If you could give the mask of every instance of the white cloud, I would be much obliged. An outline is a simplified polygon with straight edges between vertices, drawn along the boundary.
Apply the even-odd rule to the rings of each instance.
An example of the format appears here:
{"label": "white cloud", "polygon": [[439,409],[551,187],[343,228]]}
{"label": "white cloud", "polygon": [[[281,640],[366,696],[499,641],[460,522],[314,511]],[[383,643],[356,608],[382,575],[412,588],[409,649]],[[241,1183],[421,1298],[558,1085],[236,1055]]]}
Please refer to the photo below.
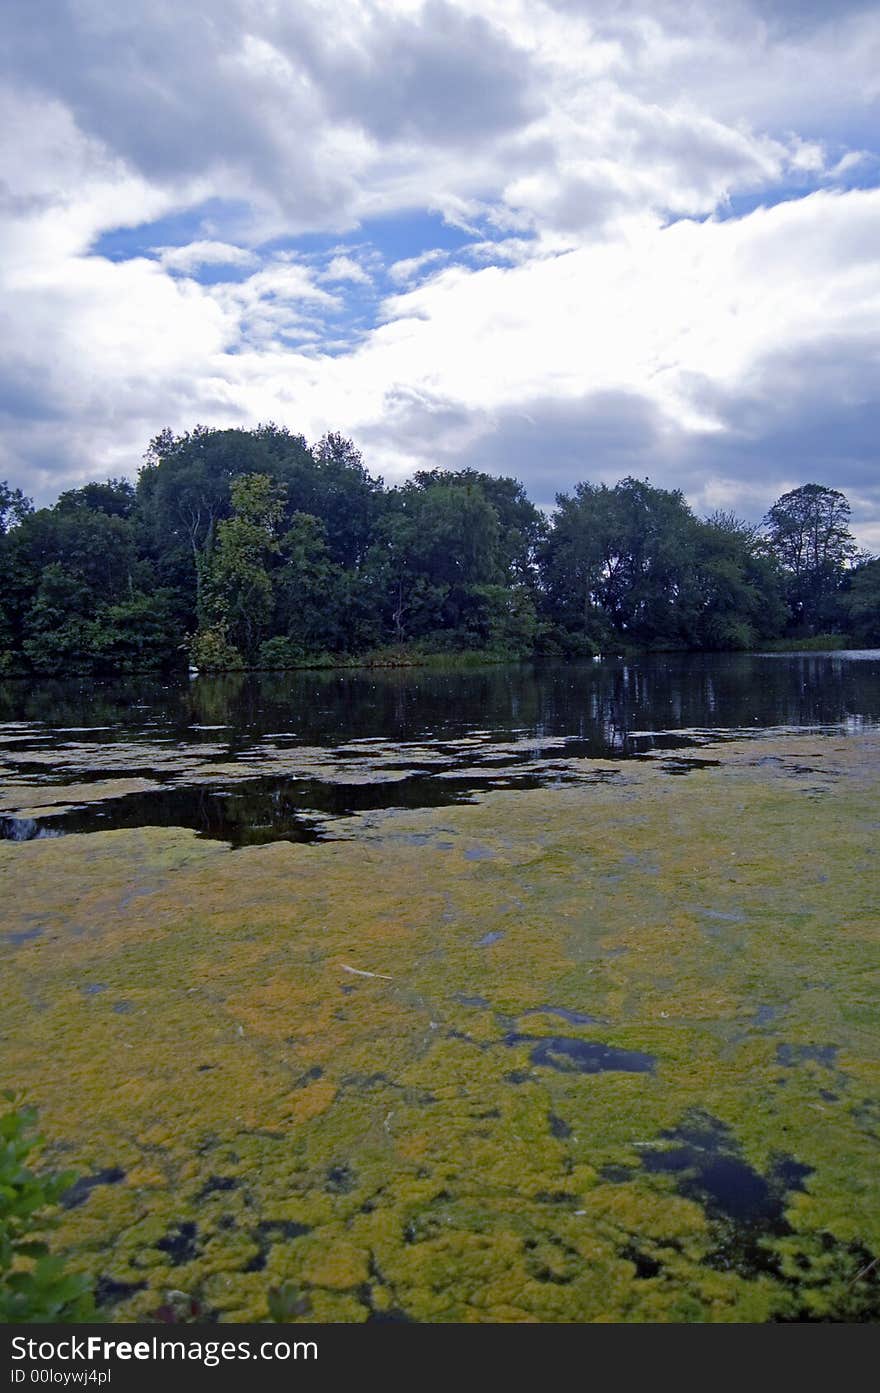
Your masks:
{"label": "white cloud", "polygon": [[398,284],[405,284],[416,278],[424,269],[448,258],[449,253],[442,249],[431,249],[419,255],[395,261],[388,269],[389,277]]}
{"label": "white cloud", "polygon": [[200,240],[183,245],[153,249],[164,267],[173,271],[189,274],[205,266],[225,266],[243,268],[256,267],[259,263],[258,257],[248,249],[218,241]]}
{"label": "white cloud", "polygon": [[[5,57],[0,58],[0,289],[0,473],[46,498],[83,475],[134,467],[149,437],[164,425],[247,423],[271,417],[314,435],[333,427],[361,435],[373,466],[390,474],[456,457],[521,473],[542,500],[583,472],[602,478],[632,468],[687,487],[694,500],[761,510],[777,482],[822,469],[853,490],[866,538],[880,525],[880,492],[867,420],[877,404],[878,193],[809,191],[876,175],[880,12],[856,0],[828,9],[814,0],[690,0],[354,0],[189,0],[184,7],[106,0],[7,0]],[[305,231],[339,235],[366,219],[403,219],[432,209],[472,240],[458,251],[395,240],[386,278],[376,249],[357,243],[299,259],[260,246]],[[101,232],[149,224],[205,205],[188,245],[155,236],[159,258],[112,263],[90,251]],[[369,285],[395,288],[377,327],[339,325],[352,287],[360,308]],[[789,202],[722,223],[715,214],[780,196]],[[236,277],[201,286],[198,271],[227,266]]]}
{"label": "white cloud", "polygon": [[319,279],[334,282],[348,281],[368,285],[372,284],[372,278],[363,266],[357,261],[346,255],[335,255],[330,261],[324,271],[320,273]]}

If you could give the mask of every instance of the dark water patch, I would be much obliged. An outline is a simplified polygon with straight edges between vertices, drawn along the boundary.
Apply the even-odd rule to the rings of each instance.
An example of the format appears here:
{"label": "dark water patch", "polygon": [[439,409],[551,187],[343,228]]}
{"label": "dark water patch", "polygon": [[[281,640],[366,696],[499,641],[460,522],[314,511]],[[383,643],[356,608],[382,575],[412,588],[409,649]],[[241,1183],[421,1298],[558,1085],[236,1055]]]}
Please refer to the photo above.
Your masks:
{"label": "dark water patch", "polygon": [[782,1155],[775,1158],[771,1164],[769,1172],[769,1180],[774,1189],[785,1191],[801,1191],[805,1189],[804,1182],[812,1172],[812,1168],[805,1164],[797,1162],[794,1158]]}
{"label": "dark water patch", "polygon": [[202,838],[226,842],[235,847],[284,840],[307,843],[317,841],[321,834],[320,818],[308,814],[299,800],[286,797],[283,788],[254,788],[247,782],[235,790],[218,792],[207,786],[171,786],[109,798],[41,819],[46,832],[56,836],[145,827],[191,828]]}
{"label": "dark water patch", "polygon": [[464,859],[468,861],[478,861],[494,859],[497,854],[493,849],[482,846],[477,846],[467,849],[464,853]]}
{"label": "dark water patch", "polygon": [[836,1287],[836,1299],[830,1302],[822,1314],[818,1314],[813,1304],[805,1303],[792,1312],[774,1317],[775,1323],[818,1322],[877,1323],[880,1318],[880,1254],[872,1251],[861,1241],[855,1240],[845,1243],[826,1231],[819,1235],[820,1254],[800,1254],[798,1260],[799,1276],[788,1281],[797,1295],[801,1281],[807,1289]]}
{"label": "dark water patch", "polygon": [[96,1279],[94,1291],[96,1305],[100,1308],[112,1306],[130,1298],[147,1287],[147,1282],[129,1282],[121,1281],[105,1275],[101,1275]]}
{"label": "dark water patch", "polygon": [[653,1072],[657,1060],[649,1054],[620,1048],[597,1042],[565,1037],[536,1037],[512,1032],[505,1037],[504,1043],[511,1046],[526,1042],[532,1043],[531,1060],[537,1067],[549,1067],[561,1072],[595,1073],[613,1071],[644,1073]]}
{"label": "dark water patch", "polygon": [[327,1170],[324,1188],[328,1193],[340,1195],[347,1194],[354,1190],[356,1183],[356,1178],[353,1170],[347,1164],[343,1163],[332,1166]]}
{"label": "dark water patch", "polygon": [[635,1265],[635,1275],[637,1279],[644,1280],[657,1276],[662,1270],[661,1263],[639,1249],[634,1243],[627,1245],[620,1250],[620,1256]]}
{"label": "dark water patch", "polygon": [[26,942],[40,937],[44,932],[43,927],[35,927],[33,928],[9,933],[4,936],[4,941],[13,946],[20,946]]}
{"label": "dark water patch", "polygon": [[257,1252],[241,1270],[248,1273],[264,1270],[267,1264],[270,1251],[273,1246],[279,1243],[292,1241],[311,1232],[311,1226],[288,1220],[266,1220],[259,1222],[249,1235],[257,1246]]}
{"label": "dark water patch", "polygon": [[767,1005],[761,1005],[756,1009],[753,1019],[755,1025],[760,1026],[764,1026],[773,1022],[778,1016],[780,1012],[778,1007]]}
{"label": "dark water patch", "polygon": [[387,1087],[399,1087],[383,1072],[377,1071],[370,1074],[352,1074],[344,1076],[340,1081],[340,1090],[354,1090],[360,1092],[368,1092]]}
{"label": "dark water patch", "polygon": [[675,776],[683,776],[700,769],[719,767],[721,762],[716,759],[684,758],[677,758],[673,759],[665,759],[661,762],[660,767],[664,773]]}
{"label": "dark water patch", "polygon": [[121,1167],[109,1167],[89,1175],[80,1177],[63,1194],[60,1201],[63,1208],[68,1209],[79,1207],[88,1199],[93,1189],[99,1186],[117,1184],[125,1179],[126,1173]]}
{"label": "dark water patch", "polygon": [[183,1221],[172,1228],[156,1244],[157,1249],[169,1255],[172,1265],[179,1266],[193,1261],[200,1253],[198,1242],[198,1227],[193,1221]]}
{"label": "dark water patch", "polygon": [[108,990],[107,984],[101,983],[90,983],[79,988],[83,994],[90,997],[102,994]]}
{"label": "dark water patch", "polygon": [[521,1018],[532,1015],[549,1015],[558,1017],[573,1025],[584,1024],[595,1024],[600,1023],[598,1018],[585,1013],[566,1008],[547,1005],[530,1008],[520,1014]]}
{"label": "dark water patch", "polygon": [[608,1183],[616,1184],[627,1183],[632,1180],[634,1173],[633,1169],[626,1166],[614,1164],[609,1164],[600,1168],[599,1172],[601,1179]]}
{"label": "dark water patch", "polygon": [[392,1306],[385,1308],[377,1308],[369,1299],[366,1303],[370,1312],[367,1318],[367,1322],[385,1322],[412,1323],[413,1319],[404,1309],[398,1306]]}
{"label": "dark water patch", "polygon": [[786,1155],[777,1156],[763,1175],[744,1159],[741,1148],[730,1128],[708,1114],[694,1111],[677,1127],[664,1132],[660,1144],[641,1153],[643,1172],[673,1176],[678,1193],[703,1207],[713,1226],[712,1231],[716,1246],[704,1260],[711,1266],[751,1276],[763,1271],[779,1276],[779,1262],[770,1240],[792,1233],[784,1215],[788,1193],[804,1190],[811,1168]]}
{"label": "dark water patch", "polygon": [[[394,808],[415,810],[459,805],[496,786],[493,780],[472,777],[439,781],[430,776],[420,775],[409,779],[352,784],[267,777],[242,780],[231,789],[218,790],[208,785],[172,785],[107,798],[38,819],[0,819],[0,839],[24,840],[145,827],[191,828],[200,838],[225,842],[234,848],[284,841],[307,844],[333,839],[333,820]],[[507,786],[523,789],[540,788],[544,780],[531,775],[509,780]],[[485,859],[495,853],[479,851],[466,859]],[[451,844],[435,842],[435,849],[448,850]],[[8,822],[14,830],[3,830]]]}
{"label": "dark water patch", "polygon": [[134,1009],[133,1004],[127,1000],[121,1000],[114,1003],[112,1009],[116,1014],[130,1014]]}
{"label": "dark water patch", "polygon": [[549,1128],[552,1136],[559,1140],[566,1140],[572,1136],[572,1129],[563,1119],[552,1113],[548,1117]]}
{"label": "dark water patch", "polygon": [[835,1065],[838,1047],[831,1045],[799,1045],[787,1043],[782,1043],[777,1046],[776,1054],[777,1062],[784,1067],[790,1068],[806,1062],[815,1062],[831,1070]]}
{"label": "dark water patch", "polygon": [[778,1218],[781,1210],[765,1179],[737,1156],[720,1152],[707,1153],[701,1148],[688,1144],[655,1153],[646,1153],[642,1160],[646,1171],[668,1173],[677,1176],[679,1189],[687,1198],[703,1200],[707,1207],[722,1213],[735,1220],[770,1221]]}
{"label": "dark water patch", "polygon": [[214,1193],[224,1193],[237,1189],[242,1182],[235,1177],[211,1175],[196,1195],[195,1202],[199,1203]]}
{"label": "dark water patch", "polygon": [[7,840],[15,842],[20,842],[50,838],[62,835],[62,829],[52,826],[48,826],[42,821],[31,818],[23,818],[6,815],[0,815],[0,840]]}
{"label": "dark water patch", "polygon": [[310,1067],[297,1081],[295,1086],[299,1089],[307,1087],[312,1083],[323,1077],[324,1072],[322,1067],[316,1064]]}
{"label": "dark water patch", "polygon": [[485,947],[490,946],[502,940],[505,936],[504,931],[496,930],[487,933],[477,940],[476,947]]}
{"label": "dark water patch", "polygon": [[[359,1299],[368,1311],[367,1322],[377,1322],[411,1323],[412,1318],[400,1304],[393,1284],[388,1279],[379,1266],[375,1253],[371,1252],[369,1260],[369,1280],[360,1287],[358,1293]],[[376,1302],[379,1291],[386,1297],[381,1303]]]}
{"label": "dark water patch", "polygon": [[485,998],[480,996],[469,996],[459,993],[454,993],[453,998],[457,1003],[466,1007],[474,1009],[487,1009],[491,1003]]}

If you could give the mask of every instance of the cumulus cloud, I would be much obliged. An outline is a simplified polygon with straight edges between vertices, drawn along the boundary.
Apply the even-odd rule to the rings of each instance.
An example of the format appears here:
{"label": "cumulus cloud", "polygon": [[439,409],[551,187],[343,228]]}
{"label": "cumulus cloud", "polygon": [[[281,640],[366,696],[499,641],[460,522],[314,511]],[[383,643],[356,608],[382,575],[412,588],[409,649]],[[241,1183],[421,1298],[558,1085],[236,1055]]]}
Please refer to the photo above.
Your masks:
{"label": "cumulus cloud", "polygon": [[170,270],[188,274],[205,266],[222,266],[251,268],[258,265],[258,259],[253,252],[245,248],[217,241],[202,240],[175,247],[161,247],[154,249],[162,265]]}
{"label": "cumulus cloud", "polygon": [[[517,473],[544,504],[583,475],[611,479],[629,471],[684,488],[699,509],[725,504],[759,517],[776,491],[811,476],[850,490],[863,539],[880,546],[880,493],[870,426],[878,404],[878,108],[880,15],[870,0],[827,5],[807,0],[435,0],[191,0],[179,7],[161,0],[6,0],[0,71],[0,290],[0,473],[46,501],[81,477],[131,471],[159,428],[281,420],[313,436],[333,427],[357,435],[372,465],[392,479],[438,461]],[[98,255],[104,234],[151,229],[133,250]],[[433,232],[411,231],[431,211]]]}
{"label": "cumulus cloud", "polygon": [[430,249],[425,252],[413,257],[405,258],[395,261],[388,269],[389,276],[395,283],[404,284],[411,281],[427,268],[447,259],[449,254],[444,249]]}
{"label": "cumulus cloud", "polygon": [[372,279],[368,272],[360,262],[344,254],[333,256],[324,271],[320,273],[320,279],[332,282],[348,281],[368,285],[372,283]]}

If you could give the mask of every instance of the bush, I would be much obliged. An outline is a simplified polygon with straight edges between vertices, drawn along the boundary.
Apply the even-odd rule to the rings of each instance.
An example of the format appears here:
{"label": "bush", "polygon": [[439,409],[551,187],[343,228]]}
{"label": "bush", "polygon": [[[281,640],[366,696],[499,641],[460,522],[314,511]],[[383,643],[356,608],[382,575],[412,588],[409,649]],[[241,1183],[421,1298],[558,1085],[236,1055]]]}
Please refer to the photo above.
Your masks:
{"label": "bush", "polygon": [[[26,1163],[29,1155],[43,1143],[36,1131],[37,1112],[33,1107],[13,1107],[0,1116],[0,1323],[23,1322],[87,1322],[97,1317],[88,1277],[65,1272],[63,1259],[50,1253],[42,1236],[58,1222],[51,1212],[77,1177],[71,1172],[33,1172]],[[16,1095],[6,1092],[2,1096],[14,1104]]]}
{"label": "bush", "polygon": [[240,669],[246,666],[240,653],[229,641],[226,626],[222,624],[217,624],[210,627],[201,629],[191,642],[191,656],[194,663],[201,671],[226,671]]}
{"label": "bush", "polygon": [[259,665],[262,670],[280,670],[303,667],[307,662],[307,653],[301,644],[287,637],[276,636],[261,643],[259,653]]}

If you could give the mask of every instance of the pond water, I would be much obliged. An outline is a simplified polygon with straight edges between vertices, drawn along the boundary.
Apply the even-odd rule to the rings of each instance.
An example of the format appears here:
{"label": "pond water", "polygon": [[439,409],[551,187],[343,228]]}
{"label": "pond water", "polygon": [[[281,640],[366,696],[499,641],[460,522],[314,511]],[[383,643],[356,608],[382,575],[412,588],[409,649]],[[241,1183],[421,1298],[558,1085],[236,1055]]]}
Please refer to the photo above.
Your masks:
{"label": "pond water", "polygon": [[[667,654],[575,664],[512,664],[469,669],[360,669],[272,674],[236,674],[169,683],[139,678],[113,683],[43,681],[0,683],[0,776],[21,793],[0,817],[0,837],[16,840],[121,827],[180,826],[236,846],[282,840],[311,841],[339,836],[339,818],[392,807],[432,807],[464,802],[483,789],[614,779],[615,767],[582,768],[584,758],[620,761],[669,754],[662,766],[668,774],[684,775],[700,765],[698,747],[721,736],[802,730],[863,731],[880,724],[880,650],[801,654]],[[25,789],[40,790],[26,817],[15,814],[29,802]]]}
{"label": "pond water", "polygon": [[875,968],[880,826],[880,652],[796,655],[663,655],[598,663],[248,675],[170,682],[0,684],[0,1074],[38,1104],[49,1162],[75,1169],[52,1244],[93,1281],[102,1312],[117,1321],[177,1320],[171,1297],[199,1319],[265,1321],[269,1291],[289,1290],[293,1313],[318,1321],[880,1321],[880,1201]]}

